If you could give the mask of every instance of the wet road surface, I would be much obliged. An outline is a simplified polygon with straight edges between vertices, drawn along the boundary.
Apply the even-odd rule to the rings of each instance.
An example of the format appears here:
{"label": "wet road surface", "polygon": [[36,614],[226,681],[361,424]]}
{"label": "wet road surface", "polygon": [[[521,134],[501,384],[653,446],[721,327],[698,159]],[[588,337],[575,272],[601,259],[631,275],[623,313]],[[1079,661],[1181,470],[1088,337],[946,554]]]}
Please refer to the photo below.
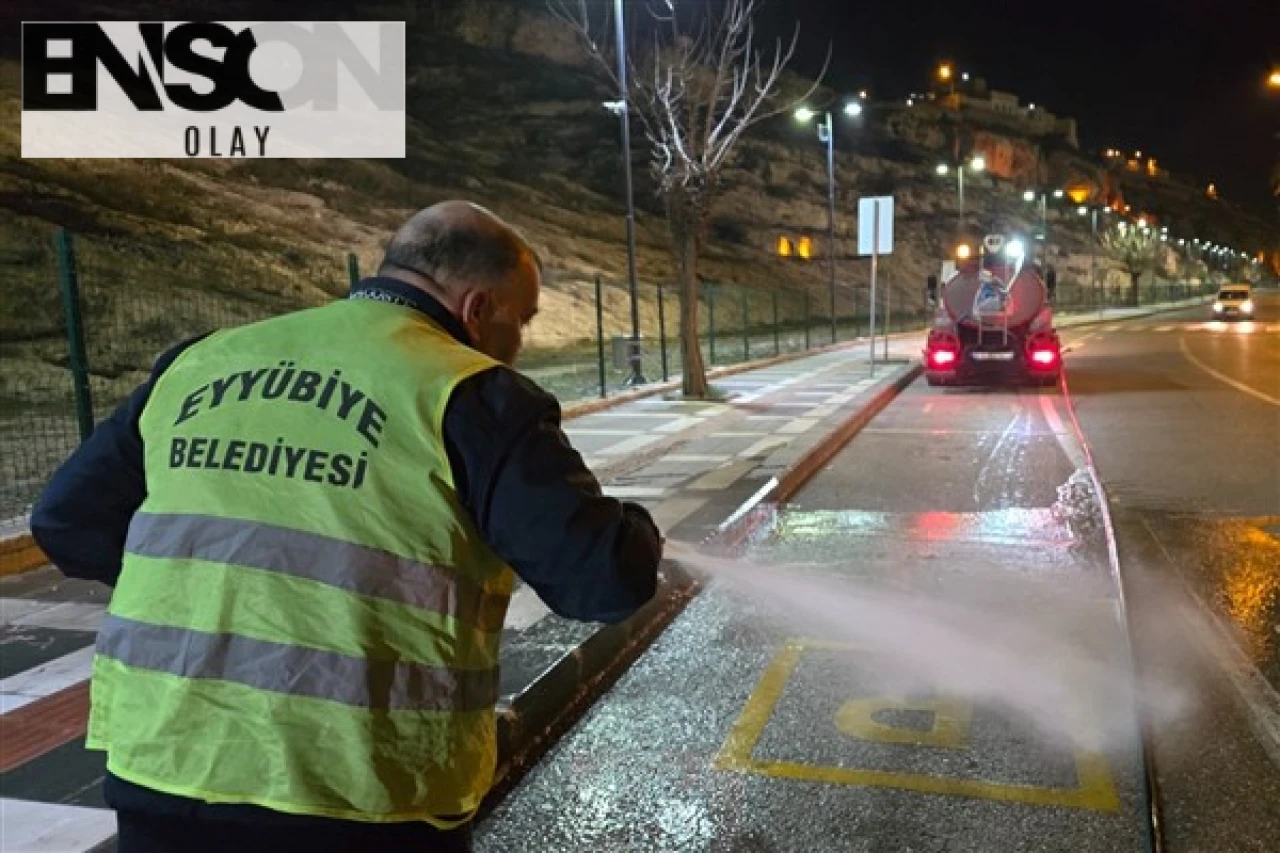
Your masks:
{"label": "wet road surface", "polygon": [[1195,712],[1156,732],[1155,748],[1171,850],[1280,850],[1280,644],[1280,294],[1256,292],[1258,310],[1255,322],[1210,322],[1205,308],[1070,335],[1069,384],[1116,516],[1120,548],[1133,589],[1131,607],[1140,662],[1152,675],[1196,685]]}
{"label": "wet road surface", "polygon": [[[780,515],[770,537],[743,559],[715,566],[709,587],[477,829],[480,853],[503,851],[1101,851],[1141,849],[1144,816],[1126,650],[1097,507],[1057,391],[945,391],[917,383],[884,412]],[[1161,684],[1160,697],[1170,708],[1182,700],[1176,685]]]}

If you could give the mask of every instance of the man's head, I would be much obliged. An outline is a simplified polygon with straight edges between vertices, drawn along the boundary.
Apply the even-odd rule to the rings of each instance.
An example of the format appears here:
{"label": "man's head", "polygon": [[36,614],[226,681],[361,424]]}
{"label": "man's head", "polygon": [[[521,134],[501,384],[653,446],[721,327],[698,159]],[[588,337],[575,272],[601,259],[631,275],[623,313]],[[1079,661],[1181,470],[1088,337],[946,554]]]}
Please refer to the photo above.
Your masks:
{"label": "man's head", "polygon": [[455,315],[470,334],[472,344],[483,353],[512,366],[521,348],[523,329],[537,312],[541,280],[541,263],[531,248],[513,228],[484,208],[464,201],[448,201],[426,208],[409,219],[391,239],[378,273],[399,279],[430,293]]}

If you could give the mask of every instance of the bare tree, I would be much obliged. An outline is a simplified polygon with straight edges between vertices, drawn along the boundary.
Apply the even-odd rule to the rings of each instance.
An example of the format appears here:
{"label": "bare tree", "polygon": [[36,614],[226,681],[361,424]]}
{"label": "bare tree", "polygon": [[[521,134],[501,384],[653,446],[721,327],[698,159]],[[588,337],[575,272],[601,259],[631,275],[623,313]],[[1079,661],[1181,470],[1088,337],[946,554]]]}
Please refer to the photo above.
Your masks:
{"label": "bare tree", "polygon": [[1142,274],[1154,268],[1160,244],[1159,238],[1154,230],[1149,228],[1142,228],[1122,222],[1105,231],[1101,236],[1101,242],[1108,255],[1121,264],[1130,276],[1131,286],[1129,298],[1131,305],[1138,305],[1139,287]]}
{"label": "bare tree", "polygon": [[[688,32],[676,11],[675,0],[653,0],[646,7],[654,25],[650,37],[627,48],[631,96],[650,151],[651,166],[666,213],[673,245],[677,281],[682,298],[680,323],[683,360],[683,389],[685,396],[706,397],[708,389],[698,337],[698,257],[722,171],[743,134],[751,126],[795,107],[817,89],[818,80],[797,98],[780,98],[781,78],[794,53],[800,32],[798,24],[788,44],[776,39],[771,51],[760,50],[755,43],[754,16],[762,0],[724,0],[718,18],[710,14]],[[548,0],[553,13],[576,31],[616,89],[620,88],[610,44],[611,16],[607,13],[594,20],[586,0]]]}

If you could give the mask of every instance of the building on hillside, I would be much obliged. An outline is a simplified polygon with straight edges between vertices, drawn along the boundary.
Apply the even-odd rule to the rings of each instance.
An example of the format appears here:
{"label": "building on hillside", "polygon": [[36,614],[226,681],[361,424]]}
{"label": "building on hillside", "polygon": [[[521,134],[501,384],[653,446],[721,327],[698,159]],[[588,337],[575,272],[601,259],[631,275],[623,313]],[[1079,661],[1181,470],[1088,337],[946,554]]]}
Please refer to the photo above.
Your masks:
{"label": "building on hillside", "polygon": [[958,81],[935,84],[935,91],[942,106],[972,117],[976,122],[998,126],[1035,137],[1059,137],[1072,147],[1079,149],[1077,122],[1074,118],[1060,117],[1036,103],[1021,104],[1017,94],[988,89],[986,80],[980,77],[971,77]]}

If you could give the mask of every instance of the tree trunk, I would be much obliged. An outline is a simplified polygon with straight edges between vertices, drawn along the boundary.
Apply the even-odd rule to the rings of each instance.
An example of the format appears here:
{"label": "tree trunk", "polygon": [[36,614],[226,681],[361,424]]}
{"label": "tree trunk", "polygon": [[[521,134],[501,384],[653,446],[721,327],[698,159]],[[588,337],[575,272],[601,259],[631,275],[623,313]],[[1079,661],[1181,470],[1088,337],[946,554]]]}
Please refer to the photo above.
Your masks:
{"label": "tree trunk", "polygon": [[1139,305],[1140,282],[1141,272],[1130,272],[1131,284],[1129,301],[1131,306],[1136,307]]}
{"label": "tree trunk", "polygon": [[696,272],[700,243],[700,222],[696,219],[695,206],[682,199],[670,198],[668,202],[668,219],[675,254],[677,285],[681,297],[680,328],[683,365],[682,374],[682,388],[684,396],[697,399],[706,399],[709,391],[698,333],[699,283]]}

